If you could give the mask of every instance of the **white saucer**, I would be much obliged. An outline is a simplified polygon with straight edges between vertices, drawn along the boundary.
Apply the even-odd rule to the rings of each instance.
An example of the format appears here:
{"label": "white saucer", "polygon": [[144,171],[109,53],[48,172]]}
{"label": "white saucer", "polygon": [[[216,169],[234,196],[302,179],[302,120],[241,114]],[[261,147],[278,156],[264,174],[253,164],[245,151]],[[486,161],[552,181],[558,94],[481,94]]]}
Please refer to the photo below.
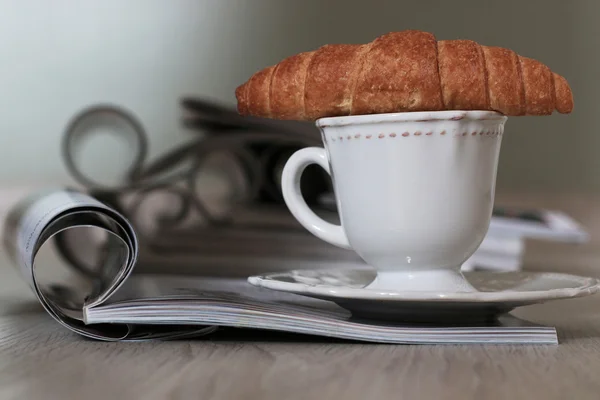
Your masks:
{"label": "white saucer", "polygon": [[378,290],[365,288],[375,279],[375,271],[358,267],[332,270],[299,270],[249,277],[248,281],[255,286],[332,301],[351,312],[356,317],[375,319],[440,322],[440,320],[450,320],[454,322],[493,319],[517,307],[554,300],[582,297],[596,293],[600,290],[599,280],[593,278],[554,273],[518,272],[465,272],[464,276],[479,291],[475,292],[403,291]]}

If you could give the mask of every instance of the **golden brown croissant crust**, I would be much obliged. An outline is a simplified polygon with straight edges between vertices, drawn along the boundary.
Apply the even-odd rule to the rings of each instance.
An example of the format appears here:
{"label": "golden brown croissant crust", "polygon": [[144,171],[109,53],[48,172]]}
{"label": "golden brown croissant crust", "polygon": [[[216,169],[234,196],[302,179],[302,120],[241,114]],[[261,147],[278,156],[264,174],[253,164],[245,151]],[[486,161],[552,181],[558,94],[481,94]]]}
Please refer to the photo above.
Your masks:
{"label": "golden brown croissant crust", "polygon": [[236,89],[239,114],[276,119],[301,120],[313,120],[324,117],[399,112],[455,110],[493,110],[508,116],[537,115],[550,115],[555,109],[560,113],[570,113],[573,108],[573,98],[570,86],[563,77],[553,72],[545,65],[535,60],[521,56],[508,49],[484,46],[469,40],[437,40],[432,33],[413,30],[384,34],[370,43],[362,45],[340,44],[323,46],[316,51],[300,53],[256,73],[245,83]]}

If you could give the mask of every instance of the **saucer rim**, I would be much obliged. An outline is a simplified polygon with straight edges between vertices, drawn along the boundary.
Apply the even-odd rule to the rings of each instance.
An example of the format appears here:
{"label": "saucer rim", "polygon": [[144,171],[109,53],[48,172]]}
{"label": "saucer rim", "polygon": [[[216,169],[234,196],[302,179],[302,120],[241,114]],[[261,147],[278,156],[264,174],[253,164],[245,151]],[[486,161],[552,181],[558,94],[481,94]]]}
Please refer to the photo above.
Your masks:
{"label": "saucer rim", "polygon": [[[279,281],[269,278],[276,275],[280,276],[289,274],[293,272],[298,273],[309,271],[313,273],[319,270],[294,270],[294,271],[270,273],[250,276],[247,279],[250,284],[268,289],[322,298],[355,300],[400,301],[438,302],[482,303],[517,302],[534,302],[546,300],[575,298],[588,296],[600,292],[600,280],[596,278],[571,274],[554,272],[524,271],[514,271],[536,276],[549,276],[566,279],[580,283],[579,287],[558,288],[534,291],[467,292],[416,291],[412,292],[386,291],[362,288],[338,287]],[[507,272],[495,272],[481,271],[473,273],[494,274],[503,274]],[[322,271],[331,273],[332,269]],[[351,268],[346,271],[357,270]]]}

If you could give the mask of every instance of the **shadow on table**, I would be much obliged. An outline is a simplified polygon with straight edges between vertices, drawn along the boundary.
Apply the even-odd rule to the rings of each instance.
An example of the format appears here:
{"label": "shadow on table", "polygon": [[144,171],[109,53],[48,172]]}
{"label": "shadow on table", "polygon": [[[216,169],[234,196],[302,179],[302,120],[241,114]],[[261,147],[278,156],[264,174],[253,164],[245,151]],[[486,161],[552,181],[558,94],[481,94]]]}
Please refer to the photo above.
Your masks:
{"label": "shadow on table", "polygon": [[295,343],[304,344],[308,343],[321,344],[370,344],[364,342],[352,340],[346,340],[342,339],[288,332],[284,332],[265,330],[234,328],[225,328],[219,330],[205,338],[197,338],[197,340],[209,340],[212,342],[251,342],[255,343],[259,342],[266,343]]}

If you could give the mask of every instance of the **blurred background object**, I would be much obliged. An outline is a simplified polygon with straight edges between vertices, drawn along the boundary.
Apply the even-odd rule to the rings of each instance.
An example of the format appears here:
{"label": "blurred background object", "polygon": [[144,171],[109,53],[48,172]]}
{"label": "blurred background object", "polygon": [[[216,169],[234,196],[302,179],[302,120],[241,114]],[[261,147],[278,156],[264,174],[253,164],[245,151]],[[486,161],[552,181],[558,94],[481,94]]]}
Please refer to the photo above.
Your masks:
{"label": "blurred background object", "polygon": [[[313,124],[242,117],[233,109],[198,98],[185,97],[180,101],[185,115],[182,123],[196,133],[188,142],[166,151],[153,160],[147,160],[148,139],[145,129],[135,115],[118,105],[100,104],[86,107],[71,119],[62,138],[62,157],[71,176],[82,189],[119,211],[130,220],[139,236],[141,264],[135,271],[173,272],[246,275],[253,271],[286,269],[282,262],[291,260],[299,266],[310,264],[321,267],[350,260],[360,262],[353,253],[334,248],[312,236],[291,216],[284,203],[280,187],[282,168],[291,154],[303,147],[321,145],[320,133]],[[85,171],[79,143],[98,132],[105,130],[130,142],[129,164],[119,181],[107,182],[96,176],[95,170]],[[316,212],[333,222],[339,222],[333,197],[331,180],[324,170],[315,165],[306,168],[300,183],[305,200]],[[81,269],[89,269],[90,248],[103,248],[107,243],[79,232],[64,231],[56,236],[56,244],[60,254],[66,261]]]}

